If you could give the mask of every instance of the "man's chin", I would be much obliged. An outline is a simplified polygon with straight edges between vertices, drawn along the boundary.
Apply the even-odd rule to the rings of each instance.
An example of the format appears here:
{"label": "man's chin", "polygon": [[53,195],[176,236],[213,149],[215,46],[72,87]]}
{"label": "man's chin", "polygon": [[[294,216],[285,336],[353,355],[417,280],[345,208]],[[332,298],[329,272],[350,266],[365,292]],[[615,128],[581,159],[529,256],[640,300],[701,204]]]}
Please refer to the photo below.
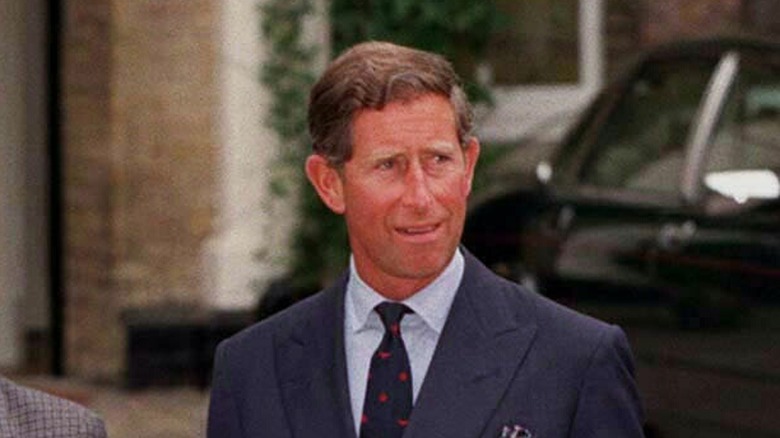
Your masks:
{"label": "man's chin", "polygon": [[432,280],[440,274],[446,267],[451,260],[451,256],[445,256],[439,255],[426,257],[418,255],[412,255],[406,257],[398,263],[390,267],[391,272],[395,271],[396,277],[422,281],[427,280]]}

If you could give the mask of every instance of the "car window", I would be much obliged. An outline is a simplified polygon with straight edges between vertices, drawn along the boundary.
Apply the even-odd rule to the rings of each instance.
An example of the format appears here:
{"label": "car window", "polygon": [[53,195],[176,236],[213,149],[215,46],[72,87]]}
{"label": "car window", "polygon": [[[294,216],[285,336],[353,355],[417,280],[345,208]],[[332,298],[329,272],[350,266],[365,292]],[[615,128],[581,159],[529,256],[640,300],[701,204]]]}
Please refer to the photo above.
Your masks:
{"label": "car window", "polygon": [[709,59],[679,59],[677,60],[648,62],[640,71],[617,104],[613,107],[595,138],[591,154],[580,174],[582,182],[595,186],[659,192],[677,192],[684,163],[684,150],[690,126],[717,62]]}
{"label": "car window", "polygon": [[712,145],[706,162],[703,182],[710,190],[739,204],[744,204],[750,200],[780,199],[780,57],[741,57],[739,74],[725,106],[716,129]]}

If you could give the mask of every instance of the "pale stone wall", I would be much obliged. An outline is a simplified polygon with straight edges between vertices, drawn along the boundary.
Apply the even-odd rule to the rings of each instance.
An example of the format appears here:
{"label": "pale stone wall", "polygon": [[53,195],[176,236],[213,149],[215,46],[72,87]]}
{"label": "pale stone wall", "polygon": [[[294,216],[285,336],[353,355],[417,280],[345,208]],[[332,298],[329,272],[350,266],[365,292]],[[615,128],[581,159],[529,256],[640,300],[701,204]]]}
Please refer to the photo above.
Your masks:
{"label": "pale stone wall", "polygon": [[50,325],[49,307],[50,303],[49,242],[48,242],[50,201],[49,197],[50,183],[48,161],[48,142],[49,129],[47,117],[47,108],[49,101],[47,54],[40,49],[46,46],[47,21],[46,0],[14,0],[20,3],[24,3],[26,8],[26,27],[24,49],[26,66],[24,70],[25,88],[25,142],[22,147],[25,160],[24,194],[25,200],[25,248],[24,269],[26,273],[25,292],[22,298],[22,324],[27,331],[33,330],[39,333],[47,333]]}
{"label": "pale stone wall", "polygon": [[1,0],[0,5],[0,112],[0,223],[0,331],[0,368],[20,368],[25,364],[24,337],[29,330],[44,334],[49,325],[48,214],[47,136],[48,132],[46,116],[47,88],[45,64],[46,53],[40,49],[45,48],[46,13],[44,0]]}
{"label": "pale stone wall", "polygon": [[21,356],[20,346],[19,300],[25,288],[25,281],[22,262],[24,255],[24,155],[21,147],[25,142],[24,123],[25,107],[24,84],[24,68],[22,52],[24,37],[24,3],[4,1],[0,3],[0,79],[0,200],[3,209],[0,213],[0,284],[0,368],[17,366]]}
{"label": "pale stone wall", "polygon": [[[289,237],[296,222],[294,196],[280,198],[269,191],[270,171],[281,147],[275,134],[264,124],[271,101],[271,95],[259,81],[261,67],[268,54],[262,42],[258,4],[263,3],[240,0],[225,0],[221,5],[221,33],[219,38],[218,65],[219,114],[218,133],[221,155],[219,161],[220,165],[218,221],[215,234],[210,238],[204,262],[210,283],[208,301],[211,307],[224,310],[249,309],[254,307],[270,281],[284,272],[289,260]],[[316,68],[323,68],[328,55],[327,1],[316,0],[315,11],[306,23],[306,42],[319,48]]]}
{"label": "pale stone wall", "polygon": [[[269,94],[260,84],[260,66],[267,55],[261,42],[258,2],[239,0],[227,0],[220,3],[220,31],[217,42],[217,88],[219,92],[217,130],[220,147],[218,188],[219,192],[217,221],[215,232],[209,240],[203,263],[208,272],[209,286],[208,303],[214,308],[227,310],[252,308],[255,304],[264,279],[276,275],[284,265],[284,240],[274,238],[283,236],[279,231],[289,213],[278,209],[268,193],[267,164],[273,162],[278,145],[276,138],[262,123],[271,100]],[[254,256],[265,248],[271,258],[262,260]],[[262,283],[254,288],[254,280]]]}

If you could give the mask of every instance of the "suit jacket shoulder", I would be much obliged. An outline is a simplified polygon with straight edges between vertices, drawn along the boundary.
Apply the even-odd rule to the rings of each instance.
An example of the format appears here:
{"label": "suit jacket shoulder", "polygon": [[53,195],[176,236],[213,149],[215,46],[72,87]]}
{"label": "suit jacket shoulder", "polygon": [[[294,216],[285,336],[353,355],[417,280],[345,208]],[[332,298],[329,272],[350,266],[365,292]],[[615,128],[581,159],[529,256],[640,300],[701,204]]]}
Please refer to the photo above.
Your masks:
{"label": "suit jacket shoulder", "polygon": [[343,340],[343,297],[346,280],[346,275],[334,285],[250,327],[221,343],[217,349],[209,410],[208,436],[221,438],[250,436],[279,437],[301,436],[348,437],[355,434],[351,426]]}
{"label": "suit jacket shoulder", "polygon": [[81,405],[32,389],[16,384],[0,376],[0,437],[19,437],[34,438],[39,437],[62,438],[106,438],[106,431],[102,420],[94,413]]}
{"label": "suit jacket shoulder", "polygon": [[293,342],[307,343],[313,336],[317,338],[324,336],[329,340],[335,341],[330,333],[335,333],[341,317],[343,299],[340,294],[342,280],[339,284],[311,296],[243,330],[224,341],[218,346],[216,359],[222,367],[232,367],[232,376],[246,376],[257,370],[279,372],[283,377],[292,370],[277,370],[274,364],[277,346]]}
{"label": "suit jacket shoulder", "polygon": [[[481,411],[472,404],[451,402],[464,395],[450,389],[433,389],[430,404],[435,400],[447,400],[444,407],[420,409],[435,411],[430,417],[448,415],[454,426],[437,426],[462,431],[469,427],[475,428],[471,436],[498,436],[503,425],[523,425],[536,436],[589,436],[642,437],[642,409],[635,383],[633,358],[626,337],[620,328],[574,311],[495,275],[467,252],[464,278],[449,319],[434,358],[437,375],[448,375],[447,381],[459,376],[448,370],[460,368],[457,373],[481,382],[485,392],[481,402],[493,408],[484,410],[482,430],[461,421],[459,417]],[[492,375],[496,386],[491,389],[485,375]],[[412,436],[425,436],[434,430],[425,430]],[[444,379],[435,386],[445,387]],[[469,384],[464,378],[461,387]]]}

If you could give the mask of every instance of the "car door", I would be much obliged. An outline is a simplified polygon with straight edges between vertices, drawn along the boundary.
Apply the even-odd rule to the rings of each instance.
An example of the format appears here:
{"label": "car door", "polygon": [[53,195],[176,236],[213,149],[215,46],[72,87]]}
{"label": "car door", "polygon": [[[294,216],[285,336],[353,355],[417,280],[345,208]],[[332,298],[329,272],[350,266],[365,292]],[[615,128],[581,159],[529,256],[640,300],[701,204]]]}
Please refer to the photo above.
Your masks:
{"label": "car door", "polygon": [[732,76],[717,110],[711,133],[705,135],[700,155],[692,155],[691,171],[698,172],[689,179],[693,185],[688,196],[697,206],[693,214],[666,220],[659,231],[652,263],[654,274],[675,299],[684,324],[694,326],[737,322],[747,317],[750,304],[763,305],[780,302],[777,286],[780,282],[780,54],[744,50],[727,54],[733,61]]}
{"label": "car door", "polygon": [[563,147],[552,183],[555,205],[540,222],[538,229],[544,240],[558,242],[555,252],[547,260],[548,294],[564,293],[568,299],[580,302],[586,300],[661,301],[663,289],[656,283],[650,264],[656,250],[655,241],[667,220],[684,217],[686,207],[681,192],[683,171],[686,167],[689,131],[719,59],[711,56],[647,59],[627,81],[608,93]]}
{"label": "car door", "polygon": [[648,271],[673,301],[675,325],[634,324],[626,326],[638,359],[638,374],[648,419],[660,436],[776,436],[780,427],[775,400],[780,396],[780,317],[780,144],[780,51],[763,51],[739,50],[727,53],[721,65],[730,67],[723,70],[723,93],[711,92],[713,111],[703,111],[713,118],[699,121],[696,126],[710,127],[694,137],[683,181],[683,207],[664,218],[648,254]]}

